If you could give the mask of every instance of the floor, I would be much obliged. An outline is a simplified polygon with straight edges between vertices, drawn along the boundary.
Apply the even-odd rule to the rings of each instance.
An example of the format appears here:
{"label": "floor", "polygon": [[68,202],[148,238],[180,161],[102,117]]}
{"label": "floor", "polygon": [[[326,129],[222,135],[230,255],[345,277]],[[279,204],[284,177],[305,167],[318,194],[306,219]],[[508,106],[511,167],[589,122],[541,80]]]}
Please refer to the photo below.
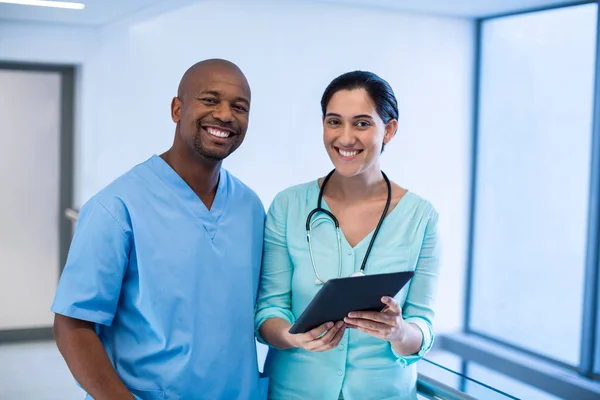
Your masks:
{"label": "floor", "polygon": [[[21,344],[0,345],[0,400],[81,400],[85,399],[85,394],[76,384],[53,341]],[[419,370],[432,378],[452,387],[458,388],[460,380],[457,375],[428,363],[420,362]],[[433,351],[428,356],[428,358],[456,371],[460,370],[460,359],[454,355],[443,352]],[[258,354],[261,365],[267,349],[259,346]],[[491,378],[487,377],[492,382]]]}
{"label": "floor", "polygon": [[[22,344],[0,345],[0,400],[84,400],[85,394],[76,384],[62,357],[58,351],[54,342],[38,342]],[[259,347],[259,358],[262,363],[267,350]]]}
{"label": "floor", "polygon": [[53,342],[37,342],[32,343],[13,345],[0,345],[0,400],[84,400],[85,394],[76,384],[65,363]]}

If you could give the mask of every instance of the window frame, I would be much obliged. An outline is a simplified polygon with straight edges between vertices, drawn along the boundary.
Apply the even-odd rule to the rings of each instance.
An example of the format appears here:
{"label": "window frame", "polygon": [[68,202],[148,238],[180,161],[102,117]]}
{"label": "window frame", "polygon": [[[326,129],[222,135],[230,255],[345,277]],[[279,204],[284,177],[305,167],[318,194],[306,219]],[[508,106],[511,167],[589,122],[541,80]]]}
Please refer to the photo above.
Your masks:
{"label": "window frame", "polygon": [[[440,347],[460,355],[467,361],[478,361],[483,365],[494,369],[500,365],[512,365],[511,368],[498,368],[502,373],[527,383],[542,387],[555,394],[563,393],[567,386],[560,384],[556,374],[550,373],[541,375],[527,368],[525,361],[511,361],[501,356],[491,357],[493,347],[505,349],[537,362],[544,362],[550,367],[559,369],[567,373],[573,378],[568,382],[573,383],[579,380],[584,383],[581,387],[591,384],[594,389],[600,389],[600,58],[600,3],[596,1],[572,1],[558,5],[535,8],[508,13],[486,16],[475,20],[474,67],[471,169],[471,186],[467,244],[466,287],[462,333],[457,335],[445,335],[440,338]],[[578,366],[574,367],[528,350],[478,332],[471,327],[471,313],[473,281],[474,242],[477,213],[477,192],[479,141],[479,131],[483,24],[487,21],[519,15],[584,5],[597,4],[593,107],[591,141],[591,155],[586,243],[581,347]],[[475,342],[482,341],[490,344],[490,348],[484,351]],[[540,385],[543,376],[547,384]]]}

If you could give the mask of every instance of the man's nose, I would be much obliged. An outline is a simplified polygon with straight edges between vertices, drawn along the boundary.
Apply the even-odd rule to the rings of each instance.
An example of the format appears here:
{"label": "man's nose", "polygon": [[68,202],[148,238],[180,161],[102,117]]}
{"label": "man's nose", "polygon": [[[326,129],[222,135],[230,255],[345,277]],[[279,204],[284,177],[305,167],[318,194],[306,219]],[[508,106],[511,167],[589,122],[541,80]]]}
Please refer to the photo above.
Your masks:
{"label": "man's nose", "polygon": [[213,113],[213,117],[214,117],[222,122],[227,123],[232,121],[233,119],[233,115],[230,104],[226,102],[221,102]]}

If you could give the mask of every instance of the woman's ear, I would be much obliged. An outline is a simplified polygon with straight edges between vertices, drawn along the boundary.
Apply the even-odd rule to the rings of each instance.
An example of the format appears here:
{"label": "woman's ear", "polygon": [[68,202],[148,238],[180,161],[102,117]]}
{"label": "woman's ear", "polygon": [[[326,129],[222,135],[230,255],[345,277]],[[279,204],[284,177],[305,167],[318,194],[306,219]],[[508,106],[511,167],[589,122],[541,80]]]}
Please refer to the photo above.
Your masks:
{"label": "woman's ear", "polygon": [[383,143],[384,145],[391,141],[392,139],[395,135],[397,130],[398,124],[397,120],[393,119],[386,124],[385,129],[385,133]]}

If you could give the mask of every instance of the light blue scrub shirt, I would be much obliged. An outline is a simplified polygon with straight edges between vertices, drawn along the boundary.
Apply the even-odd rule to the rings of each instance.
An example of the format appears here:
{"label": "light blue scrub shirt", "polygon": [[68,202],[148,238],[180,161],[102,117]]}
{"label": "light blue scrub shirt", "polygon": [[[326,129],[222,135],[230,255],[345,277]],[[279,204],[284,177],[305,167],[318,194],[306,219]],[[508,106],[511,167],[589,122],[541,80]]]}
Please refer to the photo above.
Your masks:
{"label": "light blue scrub shirt", "polygon": [[82,207],[77,228],[52,307],[52,312],[96,323],[97,332],[116,371],[125,384],[138,399],[265,399],[267,380],[259,378],[253,320],[258,285],[265,212],[260,200],[252,191],[222,168],[214,203],[209,211],[195,193],[165,161],[156,155],[126,173],[95,196]]}
{"label": "light blue scrub shirt", "polygon": [[[434,336],[432,331],[433,305],[438,277],[438,253],[437,236],[438,214],[430,203],[409,191],[384,220],[366,264],[365,275],[403,271],[414,271],[415,275],[396,297],[403,310],[403,318],[419,327],[423,334],[422,348],[417,354],[406,356],[395,354],[390,343],[353,329],[347,329],[338,347],[321,353],[297,349],[282,350],[271,347],[264,367],[265,375],[270,377],[269,399],[299,399],[336,400],[342,393],[345,400],[416,399],[417,362],[431,348]],[[316,207],[319,190],[318,180],[287,189],[276,196],[267,214],[262,271],[255,324],[259,340],[265,343],[259,334],[260,327],[268,318],[279,317],[293,324],[322,286],[316,284],[307,244],[305,225],[308,214]],[[311,237],[316,267],[321,277],[325,280],[338,277],[337,239],[331,219],[320,213],[315,216]],[[342,236],[342,277],[346,277],[359,270],[373,233],[372,232],[353,248]],[[327,204],[323,199],[323,207],[329,211]]]}

